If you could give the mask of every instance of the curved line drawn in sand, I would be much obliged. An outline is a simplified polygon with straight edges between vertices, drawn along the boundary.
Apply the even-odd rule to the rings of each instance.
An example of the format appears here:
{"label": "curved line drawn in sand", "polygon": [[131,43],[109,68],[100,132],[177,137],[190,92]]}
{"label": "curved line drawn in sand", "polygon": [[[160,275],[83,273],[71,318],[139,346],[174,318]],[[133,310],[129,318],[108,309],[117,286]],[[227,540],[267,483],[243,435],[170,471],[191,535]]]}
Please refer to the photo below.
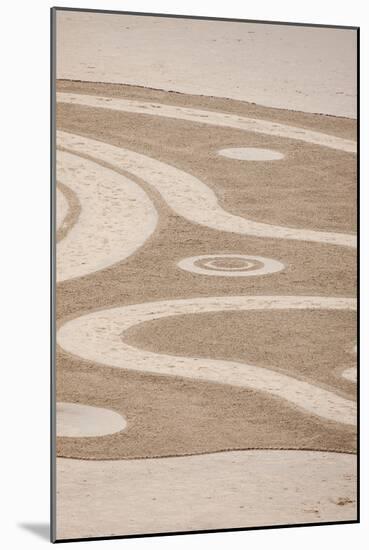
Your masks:
{"label": "curved line drawn in sand", "polygon": [[218,155],[231,159],[235,160],[254,161],[272,161],[279,160],[283,159],[285,155],[277,151],[268,149],[261,148],[247,147],[238,147],[236,148],[230,148],[218,150]]}
{"label": "curved line drawn in sand", "polygon": [[357,382],[357,371],[356,367],[352,367],[347,369],[346,369],[342,372],[341,376],[346,379],[352,382]]}
{"label": "curved line drawn in sand", "polygon": [[112,170],[93,162],[59,150],[58,155],[57,174],[58,181],[75,192],[81,204],[81,211],[77,221],[65,238],[57,244],[57,282],[90,274],[127,258],[143,245],[154,231],[158,220],[156,209],[147,195],[136,183]]}
{"label": "curved line drawn in sand", "polygon": [[[182,269],[196,274],[214,276],[242,277],[249,276],[258,276],[275,273],[284,269],[284,264],[276,260],[259,256],[252,256],[233,254],[209,254],[184,258],[177,263],[178,267]],[[216,268],[215,260],[232,260],[234,259],[243,260],[244,264],[243,268]],[[200,265],[196,265],[198,261],[210,260],[204,262]]]}
{"label": "curved line drawn in sand", "polygon": [[127,424],[126,420],[118,413],[108,409],[74,403],[62,402],[58,402],[56,407],[57,433],[57,437],[92,437],[112,434],[124,430]]}
{"label": "curved line drawn in sand", "polygon": [[299,309],[355,310],[355,300],[350,298],[309,297],[297,296],[230,296],[151,302],[96,311],[68,321],[60,327],[57,336],[58,345],[64,350],[78,357],[107,366],[153,373],[161,375],[172,375],[245,387],[264,392],[285,400],[304,411],[328,420],[354,425],[356,421],[356,404],[328,390],[267,368],[254,366],[232,361],[173,356],[141,350],[124,343],[122,334],[129,328],[144,322],[171,316],[199,313],[233,311]]}
{"label": "curved line drawn in sand", "polygon": [[62,229],[69,211],[69,204],[67,199],[61,189],[58,186],[56,189],[56,227],[57,231]]}
{"label": "curved line drawn in sand", "polygon": [[101,108],[138,114],[154,115],[216,126],[227,127],[257,133],[291,139],[352,153],[356,153],[356,142],[351,140],[322,133],[302,128],[260,119],[254,119],[238,115],[186,107],[168,105],[157,103],[89,95],[64,92],[57,92],[57,102],[97,108]]}
{"label": "curved line drawn in sand", "polygon": [[[58,243],[64,239],[72,228],[78,221],[81,211],[81,205],[77,195],[72,189],[59,181],[57,184],[57,195],[56,200],[60,195],[66,204],[61,206],[62,211],[58,213],[58,201],[56,204],[57,213],[56,226],[57,224],[56,233],[56,242]],[[58,224],[58,215],[60,223]]]}
{"label": "curved line drawn in sand", "polygon": [[57,136],[58,146],[78,155],[83,154],[108,164],[113,168],[122,169],[140,178],[155,188],[175,213],[191,222],[217,230],[246,235],[276,239],[287,239],[316,242],[343,246],[356,247],[356,235],[302,229],[298,229],[252,221],[233,214],[225,210],[220,206],[216,195],[209,187],[197,178],[168,164],[138,153],[102,142],[58,130]]}
{"label": "curved line drawn in sand", "polygon": [[[357,382],[357,366],[353,367],[351,367],[344,370],[341,374],[342,377],[352,382]],[[356,354],[357,352],[357,345],[355,344],[352,349],[352,353]]]}
{"label": "curved line drawn in sand", "polygon": [[102,513],[105,532],[114,535],[128,534],[192,530],[195,524],[200,529],[228,528],[290,523],[293,516],[294,523],[318,521],[322,516],[325,521],[352,520],[356,519],[356,490],[355,475],[356,459],[354,455],[339,453],[300,451],[260,451],[236,451],[183,457],[121,461],[95,461],[58,458],[58,485],[67,505],[59,507],[57,525],[64,538],[101,536]]}

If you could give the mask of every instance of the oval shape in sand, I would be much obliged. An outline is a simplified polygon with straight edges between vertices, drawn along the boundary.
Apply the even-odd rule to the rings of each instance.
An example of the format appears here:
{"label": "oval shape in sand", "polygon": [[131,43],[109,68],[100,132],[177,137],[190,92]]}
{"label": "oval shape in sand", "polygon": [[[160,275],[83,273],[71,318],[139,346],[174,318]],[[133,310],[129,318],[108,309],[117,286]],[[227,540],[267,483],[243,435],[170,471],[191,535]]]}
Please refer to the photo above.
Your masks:
{"label": "oval shape in sand", "polygon": [[57,437],[90,437],[106,435],[122,431],[127,425],[126,421],[120,414],[108,409],[101,408],[74,403],[58,402],[56,415],[57,421]]}

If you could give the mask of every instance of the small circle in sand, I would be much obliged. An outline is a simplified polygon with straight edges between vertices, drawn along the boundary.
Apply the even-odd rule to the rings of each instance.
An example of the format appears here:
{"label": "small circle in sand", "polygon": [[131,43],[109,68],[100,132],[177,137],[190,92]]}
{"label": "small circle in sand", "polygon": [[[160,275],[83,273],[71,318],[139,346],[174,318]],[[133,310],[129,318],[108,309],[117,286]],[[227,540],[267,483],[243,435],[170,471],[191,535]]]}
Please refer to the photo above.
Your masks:
{"label": "small circle in sand", "polygon": [[273,273],[282,270],[285,266],[279,261],[268,258],[257,256],[253,256],[234,254],[214,254],[212,255],[204,255],[185,258],[179,261],[177,265],[183,270],[198,274],[214,276],[240,277],[249,276],[258,276]]}
{"label": "small circle in sand", "polygon": [[240,147],[238,148],[231,148],[219,150],[218,154],[225,157],[238,160],[257,161],[266,161],[279,160],[285,157],[281,152],[268,149],[247,147]]}
{"label": "small circle in sand", "polygon": [[87,437],[100,436],[115,433],[124,429],[127,424],[124,418],[119,414],[111,410],[97,407],[73,403],[62,402],[58,402],[56,409],[57,431],[57,436],[62,437]]}

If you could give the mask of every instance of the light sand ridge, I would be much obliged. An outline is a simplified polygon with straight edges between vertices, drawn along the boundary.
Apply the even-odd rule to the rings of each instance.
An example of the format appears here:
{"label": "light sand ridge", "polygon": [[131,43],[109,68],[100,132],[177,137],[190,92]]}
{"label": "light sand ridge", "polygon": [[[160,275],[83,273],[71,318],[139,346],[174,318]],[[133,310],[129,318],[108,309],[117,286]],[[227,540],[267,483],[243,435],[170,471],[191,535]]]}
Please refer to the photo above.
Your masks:
{"label": "light sand ridge", "polygon": [[119,368],[139,370],[146,372],[187,377],[250,388],[272,394],[310,413],[327,419],[352,425],[356,423],[356,403],[317,386],[268,369],[236,362],[184,357],[177,357],[140,350],[124,343],[120,335],[131,326],[147,321],[170,316],[205,312],[289,309],[355,309],[355,299],[293,296],[229,296],[227,297],[197,298],[146,303],[103,310],[83,315],[67,322],[58,330],[57,337],[58,344],[62,349],[79,357],[105,365]]}
{"label": "light sand ridge", "polygon": [[[58,243],[57,264],[57,282],[85,275],[111,265],[128,257],[141,246],[154,231],[157,221],[157,213],[152,203],[145,193],[136,183],[121,175],[100,165],[66,152],[58,151],[57,179],[76,193],[82,207],[77,223],[72,227],[66,237]],[[62,204],[59,219],[67,207]]]}
{"label": "light sand ridge", "polygon": [[69,207],[68,202],[63,192],[57,187],[56,194],[56,227],[57,231],[62,228],[65,222],[65,219],[68,214]]}
{"label": "light sand ridge", "polygon": [[292,139],[352,153],[356,152],[356,145],[354,141],[306,129],[260,119],[254,119],[242,116],[187,107],[183,107],[116,98],[78,94],[74,94],[66,92],[57,92],[57,101],[72,104],[140,114],[159,116],[218,126],[222,126],[274,136]]}
{"label": "light sand ridge", "polygon": [[260,162],[280,160],[284,158],[284,154],[277,151],[268,149],[251,147],[239,147],[235,148],[228,148],[219,150],[218,155],[237,160],[254,161],[262,161]]}
{"label": "light sand ridge", "polygon": [[248,220],[230,213],[221,207],[215,194],[209,187],[197,178],[170,165],[144,155],[84,137],[58,131],[57,136],[59,146],[75,154],[84,154],[96,159],[107,163],[114,168],[122,169],[140,178],[154,187],[175,213],[195,223],[221,231],[226,231],[251,236],[311,241],[352,247],[356,247],[356,236],[352,235],[303,229],[296,229]]}
{"label": "light sand ridge", "polygon": [[[341,374],[342,377],[352,382],[357,382],[357,368],[356,366],[354,367],[350,367],[344,370]],[[355,344],[352,349],[352,353],[356,354],[357,352],[357,345]]]}

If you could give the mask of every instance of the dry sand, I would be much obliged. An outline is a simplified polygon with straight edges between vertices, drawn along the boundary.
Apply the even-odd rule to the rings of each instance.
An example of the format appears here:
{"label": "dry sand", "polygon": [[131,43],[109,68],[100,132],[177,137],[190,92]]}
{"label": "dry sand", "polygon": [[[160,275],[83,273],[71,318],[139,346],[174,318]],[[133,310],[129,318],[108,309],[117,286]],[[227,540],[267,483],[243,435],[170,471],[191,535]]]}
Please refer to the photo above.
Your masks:
{"label": "dry sand", "polygon": [[[62,103],[58,107],[58,129],[101,140],[159,160],[195,176],[215,190],[221,205],[235,214],[258,221],[300,228],[343,232],[355,230],[356,218],[356,155],[290,139],[281,140],[279,136],[265,135],[232,128],[212,127],[205,123],[198,123],[156,116],[85,107]],[[355,140],[356,125],[354,121],[337,121],[334,125],[329,117],[309,117],[296,113],[276,112],[272,118],[267,109],[255,109],[248,105],[215,98],[210,105],[205,100],[176,94],[152,94],[148,89],[144,95],[142,90],[122,86],[120,93],[149,102],[161,99],[161,103],[198,108],[206,106],[213,111],[249,116],[316,130],[332,135],[341,135],[345,139]],[[283,153],[286,158],[270,163],[237,161],[219,156],[217,151],[232,146],[249,146],[273,149]],[[110,97],[117,87],[99,86],[85,88]],[[59,87],[64,91],[81,91],[81,84],[64,84]]]}
{"label": "dry sand", "polygon": [[233,98],[273,107],[356,118],[356,31],[350,30],[197,20],[57,11],[57,78],[99,82],[131,84],[201,95]]}
{"label": "dry sand", "polygon": [[[321,408],[313,413],[260,389],[136,370],[134,363],[121,370],[101,360],[99,348],[87,358],[81,346],[74,355],[57,349],[57,400],[108,409],[127,419],[125,431],[97,437],[58,437],[58,456],[92,460],[58,460],[58,538],[196,529],[274,524],[355,519],[355,456],[356,432],[354,425],[355,384],[341,373],[354,367],[355,313],[339,309],[296,310],[188,312],[131,326],[119,340],[144,354],[154,354],[159,364],[162,357],[243,363],[256,366],[255,374],[267,369],[273,376],[285,377],[332,398],[331,418],[325,418]],[[201,224],[194,218],[196,209],[187,208],[183,218],[183,191],[169,198],[145,176],[159,167],[158,163],[147,165],[147,157],[160,162],[161,178],[168,165],[193,177],[214,193],[227,217],[237,217],[299,230],[353,236],[355,231],[356,155],[298,140],[224,127],[218,128],[192,121],[68,104],[58,105],[58,130],[79,136],[81,150],[73,150],[82,170],[92,161],[115,173],[117,185],[127,180],[141,188],[143,200],[158,212],[158,223],[148,239],[135,237],[135,253],[120,259],[109,252],[104,270],[91,265],[85,276],[64,279],[57,288],[57,318],[62,330],[76,318],[78,328],[86,315],[95,311],[103,318],[105,310],[150,302],[219,297],[222,301],[232,297],[286,296],[297,302],[310,295],[312,303],[351,304],[356,292],[356,249],[322,242],[240,234],[233,223],[228,231],[211,227],[211,215]],[[59,91],[123,98],[250,117],[290,125],[351,141],[355,139],[356,123],[351,120],[273,110],[237,101],[162,93],[135,87],[59,82]],[[282,263],[281,271],[246,277],[208,276],[179,269],[178,263],[187,257],[227,254],[258,256],[257,270],[265,257]],[[75,170],[69,176],[61,209],[60,244],[72,238],[82,219],[83,201],[73,180],[81,171]],[[219,156],[218,150],[235,147],[258,147],[282,152],[285,158],[268,163],[236,160]],[[112,145],[110,163],[92,156],[101,146],[82,152],[87,140]],[[145,174],[133,173],[138,154],[145,158]],[[200,453],[204,456],[132,460],[137,457],[186,455]],[[235,263],[224,261],[214,268],[237,269]],[[130,155],[113,157],[117,147],[126,149]],[[106,236],[112,243],[117,236],[113,226]],[[96,230],[92,219],[90,235],[98,231],[100,217],[96,219]],[[113,330],[119,335],[120,325],[113,319]],[[266,450],[271,449],[301,449],[297,452]],[[234,452],[207,453],[238,449]],[[79,233],[83,251],[83,234]]]}
{"label": "dry sand", "polygon": [[57,524],[57,534],[60,539],[64,538],[134,534],[274,525],[286,524],[354,520],[356,516],[356,459],[352,455],[295,451],[245,451],[166,459],[118,461],[89,461],[58,459],[58,488],[59,502]]}

